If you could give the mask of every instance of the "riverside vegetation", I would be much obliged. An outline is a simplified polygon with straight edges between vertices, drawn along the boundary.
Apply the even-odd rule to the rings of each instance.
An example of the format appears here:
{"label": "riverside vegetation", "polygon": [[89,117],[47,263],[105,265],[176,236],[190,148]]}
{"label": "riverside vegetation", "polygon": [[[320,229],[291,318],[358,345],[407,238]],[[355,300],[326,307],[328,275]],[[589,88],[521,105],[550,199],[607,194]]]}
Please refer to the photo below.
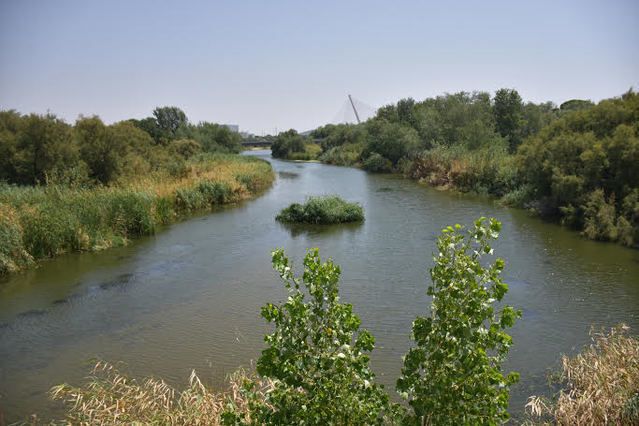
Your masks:
{"label": "riverside vegetation", "polygon": [[362,222],[364,219],[364,212],[362,206],[357,203],[350,203],[335,195],[323,196],[309,197],[304,204],[294,203],[284,209],[276,216],[276,220],[287,223],[329,224],[333,224],[353,222]]}
{"label": "riverside vegetation", "polygon": [[[282,250],[273,251],[272,262],[288,293],[285,303],[267,303],[262,309],[262,316],[273,325],[272,333],[265,335],[265,347],[257,363],[257,373],[249,374],[241,370],[230,377],[228,390],[217,392],[205,386],[193,371],[186,389],[178,391],[159,379],[134,380],[110,364],[99,361],[85,387],[58,385],[51,390],[52,398],[63,401],[69,410],[64,422],[88,424],[225,424],[229,425],[294,424],[395,424],[408,425],[497,424],[507,421],[509,387],[519,379],[516,373],[503,374],[502,364],[513,341],[506,331],[520,315],[519,311],[501,302],[509,289],[500,277],[505,264],[500,258],[488,263],[484,257],[493,253],[491,241],[497,238],[501,227],[499,221],[480,218],[467,231],[458,225],[444,229],[438,240],[428,293],[432,298],[430,311],[414,320],[412,334],[414,345],[405,356],[402,371],[397,383],[399,394],[408,404],[394,404],[382,385],[377,384],[369,362],[376,340],[362,325],[352,306],[339,300],[340,268],[330,260],[322,262],[317,249],[309,250],[303,262],[305,271],[299,276],[294,275],[291,263]],[[625,329],[619,328],[606,335],[595,335],[595,345],[573,358],[563,357],[565,390],[560,391],[555,401],[532,397],[528,406],[533,416],[545,422],[595,424],[603,418],[614,424],[631,423],[639,420],[637,405],[639,365],[639,341],[627,335]],[[591,398],[594,390],[598,390],[596,399]]]}
{"label": "riverside vegetation", "polygon": [[174,107],[156,108],[153,117],[143,120],[130,120],[106,126],[98,117],[80,117],[72,127],[52,115],[21,115],[13,111],[0,111],[0,180],[0,214],[0,275],[21,270],[38,260],[73,251],[93,251],[124,244],[132,238],[153,233],[158,227],[172,222],[192,212],[247,198],[270,185],[275,177],[269,163],[258,159],[232,154],[239,151],[239,136],[222,126],[211,123],[190,124],[182,111]]}
{"label": "riverside vegetation", "polygon": [[437,187],[487,194],[499,198],[504,204],[528,209],[546,219],[554,220],[581,232],[587,238],[605,241],[614,241],[629,247],[639,247],[639,159],[639,95],[631,90],[617,98],[603,100],[597,104],[581,100],[570,100],[558,106],[551,103],[524,103],[515,89],[499,89],[493,97],[485,92],[447,94],[418,102],[410,98],[380,108],[374,117],[358,125],[327,125],[314,130],[307,139],[292,130],[281,134],[274,143],[273,156],[283,158],[301,155],[312,158],[308,148],[313,140],[319,143],[318,159],[329,164],[360,167],[371,172],[396,172]]}

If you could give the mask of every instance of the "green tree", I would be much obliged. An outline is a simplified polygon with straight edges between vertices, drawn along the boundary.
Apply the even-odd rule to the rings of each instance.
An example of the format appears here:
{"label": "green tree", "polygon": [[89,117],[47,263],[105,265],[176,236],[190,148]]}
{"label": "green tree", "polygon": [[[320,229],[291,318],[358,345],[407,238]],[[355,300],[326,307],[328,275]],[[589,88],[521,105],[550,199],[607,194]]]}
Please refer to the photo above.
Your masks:
{"label": "green tree", "polygon": [[435,266],[430,270],[432,283],[427,292],[432,298],[430,317],[417,317],[413,324],[413,337],[416,344],[405,356],[401,376],[397,382],[397,389],[408,402],[413,412],[408,418],[410,424],[495,424],[508,419],[509,386],[518,381],[518,373],[502,374],[501,365],[512,343],[512,338],[504,331],[513,325],[520,312],[506,305],[497,311],[494,304],[502,300],[508,289],[500,276],[504,266],[503,259],[496,259],[494,263],[483,266],[482,256],[493,253],[490,241],[498,237],[502,225],[494,219],[479,218],[467,233],[458,225],[444,229],[437,242],[438,252],[434,257]]}
{"label": "green tree", "polygon": [[13,110],[0,111],[0,181],[4,180],[9,181],[15,181],[16,177],[16,171],[14,165],[18,139],[18,135],[22,128],[23,123],[23,119],[20,114]]}
{"label": "green tree", "polygon": [[292,129],[278,134],[271,147],[273,157],[278,158],[287,158],[292,153],[302,153],[306,151],[305,143],[305,139],[302,135],[298,134],[296,130]]}
{"label": "green tree", "polygon": [[226,126],[208,122],[199,122],[196,126],[192,126],[192,139],[193,139],[200,143],[204,151],[209,152],[215,152],[219,151],[237,153],[241,151],[241,136],[237,133],[232,131]]}
{"label": "green tree", "polygon": [[48,175],[67,168],[72,168],[78,165],[79,159],[77,146],[74,142],[71,127],[53,114],[39,115],[31,114],[25,117],[22,130],[18,135],[16,146],[14,167],[16,172],[16,182],[26,184],[45,183]]}
{"label": "green tree", "polygon": [[158,107],[153,110],[153,115],[162,134],[170,140],[176,138],[179,130],[184,128],[188,123],[187,116],[180,108],[173,106],[166,106],[164,107]]}
{"label": "green tree", "polygon": [[514,152],[521,142],[521,129],[523,125],[523,102],[518,92],[513,89],[501,89],[496,92],[494,99],[494,112],[496,129],[501,136],[508,138],[510,146],[511,152]]}
{"label": "green tree", "polygon": [[[394,408],[389,404],[387,396],[380,385],[375,384],[374,376],[369,367],[368,353],[374,349],[374,337],[368,332],[360,329],[360,319],[353,312],[352,305],[339,302],[339,286],[340,268],[330,260],[322,263],[317,249],[309,250],[304,260],[304,272],[301,278],[295,277],[288,259],[282,250],[277,250],[272,254],[273,267],[279,274],[288,292],[287,302],[279,305],[269,303],[262,308],[262,316],[269,322],[274,324],[274,332],[264,337],[267,346],[258,360],[257,371],[263,378],[273,379],[273,389],[263,397],[253,394],[255,384],[247,383],[244,389],[251,406],[251,419],[253,424],[358,425],[382,423]],[[243,417],[231,406],[224,415],[225,423],[241,423]]]}
{"label": "green tree", "polygon": [[91,117],[80,117],[76,122],[74,129],[76,140],[79,147],[81,159],[86,163],[89,168],[90,177],[101,183],[108,183],[116,179],[121,172],[122,160],[126,153],[126,141],[117,138],[113,138],[108,127],[103,124],[99,117],[95,116]]}
{"label": "green tree", "polygon": [[419,148],[419,138],[417,133],[413,128],[397,123],[391,123],[385,120],[376,120],[369,123],[367,127],[369,137],[361,156],[365,159],[373,153],[376,153],[388,160],[394,165],[401,159],[415,153]]}

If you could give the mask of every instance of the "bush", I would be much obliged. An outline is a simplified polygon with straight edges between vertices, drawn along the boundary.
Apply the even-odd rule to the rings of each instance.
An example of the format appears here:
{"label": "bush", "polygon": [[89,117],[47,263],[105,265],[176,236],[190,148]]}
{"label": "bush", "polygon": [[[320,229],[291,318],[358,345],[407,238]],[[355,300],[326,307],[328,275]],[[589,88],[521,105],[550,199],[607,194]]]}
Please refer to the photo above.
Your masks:
{"label": "bush", "polygon": [[393,168],[393,165],[390,161],[379,154],[373,152],[363,163],[363,168],[370,172],[378,173],[391,172]]}
{"label": "bush", "polygon": [[501,365],[513,341],[504,330],[513,325],[520,312],[509,306],[503,306],[497,314],[493,304],[502,300],[509,287],[499,278],[504,266],[503,259],[496,259],[492,265],[482,266],[482,255],[493,253],[489,241],[498,237],[502,225],[496,220],[479,218],[465,236],[460,225],[444,229],[437,242],[438,252],[434,257],[435,265],[430,271],[432,283],[427,292],[432,298],[430,317],[418,317],[413,323],[413,338],[416,344],[405,356],[401,376],[397,382],[397,389],[413,409],[410,419],[417,424],[495,424],[508,420],[509,386],[518,381],[518,373],[502,374]]}
{"label": "bush", "polygon": [[[257,363],[258,374],[273,382],[273,391],[256,395],[251,384],[245,386],[244,392],[252,408],[250,424],[301,424],[314,425],[335,424],[364,425],[381,423],[394,410],[381,386],[374,383],[374,376],[370,369],[368,353],[374,349],[374,337],[365,330],[359,331],[360,320],[353,312],[352,306],[339,301],[339,284],[340,268],[330,260],[322,264],[317,249],[309,250],[304,260],[304,272],[301,278],[296,278],[283,251],[277,249],[272,256],[273,267],[279,274],[288,292],[287,301],[281,305],[267,304],[262,309],[262,316],[269,322],[274,324],[274,332],[265,337],[266,347]],[[236,404],[231,404],[225,415],[226,424],[246,423],[237,414]]]}
{"label": "bush", "polygon": [[276,220],[287,223],[331,224],[354,222],[360,222],[364,220],[363,208],[358,203],[349,203],[337,196],[309,197],[305,204],[294,203],[284,209],[276,216]]}

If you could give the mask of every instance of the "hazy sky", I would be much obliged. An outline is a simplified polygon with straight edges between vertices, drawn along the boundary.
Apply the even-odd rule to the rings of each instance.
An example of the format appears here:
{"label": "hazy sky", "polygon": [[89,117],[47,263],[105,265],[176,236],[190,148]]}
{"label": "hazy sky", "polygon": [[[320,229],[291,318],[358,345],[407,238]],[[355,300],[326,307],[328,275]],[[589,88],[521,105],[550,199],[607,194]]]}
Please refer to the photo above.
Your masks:
{"label": "hazy sky", "polygon": [[292,127],[304,131],[334,119],[348,93],[375,108],[408,96],[419,99],[448,92],[516,88],[525,100],[561,102],[571,98],[599,99],[619,95],[632,86],[639,89],[639,0],[562,1],[352,1],[122,1],[57,1],[0,0],[0,108],[42,113],[49,110],[72,122],[80,114],[97,114],[108,122],[148,116],[156,105],[175,105],[184,109],[190,119],[240,124],[241,129],[259,133]]}

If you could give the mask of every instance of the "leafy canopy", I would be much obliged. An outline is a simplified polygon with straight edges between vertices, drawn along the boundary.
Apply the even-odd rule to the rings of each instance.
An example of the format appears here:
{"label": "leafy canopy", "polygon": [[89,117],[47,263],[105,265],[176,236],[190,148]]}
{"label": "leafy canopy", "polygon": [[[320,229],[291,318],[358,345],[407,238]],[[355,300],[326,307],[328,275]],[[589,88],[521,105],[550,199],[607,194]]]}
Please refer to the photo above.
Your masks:
{"label": "leafy canopy", "polygon": [[501,365],[513,341],[504,330],[513,325],[520,312],[509,306],[504,306],[497,312],[493,304],[502,300],[509,287],[499,278],[504,266],[503,259],[496,259],[494,263],[482,267],[482,256],[493,253],[490,241],[498,237],[502,225],[496,219],[479,218],[465,234],[462,226],[447,227],[437,241],[438,252],[434,259],[435,265],[430,272],[432,283],[426,294],[432,296],[431,313],[429,317],[418,317],[413,323],[413,335],[416,345],[406,354],[401,376],[397,383],[397,389],[413,409],[412,422],[419,424],[496,424],[508,419],[509,386],[518,381],[518,373],[502,374]]}
{"label": "leafy canopy", "polygon": [[[274,324],[274,332],[265,337],[266,347],[257,363],[257,371],[262,377],[274,380],[273,390],[264,396],[254,395],[256,384],[248,382],[244,388],[252,408],[251,424],[300,424],[315,425],[338,424],[373,424],[382,423],[393,408],[381,386],[374,383],[374,376],[369,367],[369,353],[374,347],[374,338],[367,330],[360,330],[360,318],[353,312],[352,305],[340,302],[338,285],[341,269],[330,260],[322,264],[318,249],[310,249],[304,259],[304,271],[301,278],[295,277],[289,261],[282,250],[275,250],[272,255],[273,267],[279,274],[288,292],[287,301],[279,305],[270,303],[262,307],[262,316],[269,322]],[[224,416],[226,423],[240,423],[244,421],[238,413],[237,408],[231,405]]]}

